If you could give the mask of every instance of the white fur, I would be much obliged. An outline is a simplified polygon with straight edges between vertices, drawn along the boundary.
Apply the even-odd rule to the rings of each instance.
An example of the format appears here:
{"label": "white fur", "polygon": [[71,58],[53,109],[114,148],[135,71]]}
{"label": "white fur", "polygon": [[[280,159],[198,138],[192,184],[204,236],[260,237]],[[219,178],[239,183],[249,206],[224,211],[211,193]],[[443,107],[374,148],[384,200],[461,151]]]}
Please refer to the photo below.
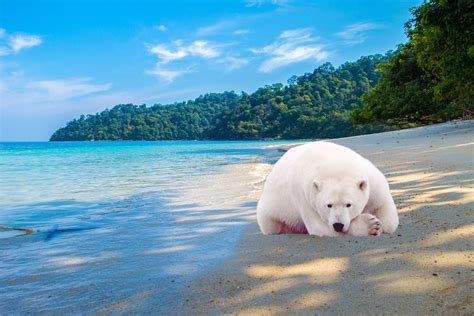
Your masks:
{"label": "white fur", "polygon": [[[398,213],[391,194],[387,180],[381,172],[369,161],[350,149],[333,143],[320,141],[306,144],[292,148],[282,156],[266,179],[261,198],[258,203],[257,210],[257,220],[261,230],[265,234],[276,234],[292,232],[303,232],[305,227],[309,234],[321,236],[338,236],[346,234],[357,236],[379,235],[383,232],[390,234],[394,232],[399,224]],[[340,223],[344,225],[342,232],[336,232],[333,223]]]}

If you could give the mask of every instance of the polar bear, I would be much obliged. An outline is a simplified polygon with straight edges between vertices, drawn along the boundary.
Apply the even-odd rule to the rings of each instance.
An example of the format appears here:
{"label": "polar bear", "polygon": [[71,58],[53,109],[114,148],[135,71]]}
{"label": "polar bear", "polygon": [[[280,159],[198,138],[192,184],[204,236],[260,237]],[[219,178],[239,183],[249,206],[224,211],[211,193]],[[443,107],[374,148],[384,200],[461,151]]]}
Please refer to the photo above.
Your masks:
{"label": "polar bear", "polygon": [[279,159],[266,179],[261,197],[257,206],[257,220],[261,230],[265,234],[304,233],[321,236],[338,236],[347,235],[360,236],[379,235],[383,233],[392,234],[399,225],[398,213],[385,176],[369,161],[350,149],[330,142],[319,141],[301,145],[290,149]]}

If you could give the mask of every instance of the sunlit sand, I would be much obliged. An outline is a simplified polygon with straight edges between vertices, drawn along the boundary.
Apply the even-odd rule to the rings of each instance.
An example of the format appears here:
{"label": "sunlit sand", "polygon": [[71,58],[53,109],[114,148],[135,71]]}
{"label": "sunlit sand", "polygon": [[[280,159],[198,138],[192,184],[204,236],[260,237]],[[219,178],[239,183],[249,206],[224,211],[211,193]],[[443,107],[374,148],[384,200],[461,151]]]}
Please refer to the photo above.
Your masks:
{"label": "sunlit sand", "polygon": [[387,176],[400,213],[400,228],[391,236],[356,238],[324,238],[301,235],[264,236],[259,231],[254,219],[242,236],[234,257],[194,283],[186,293],[185,311],[205,314],[274,315],[289,313],[298,313],[312,315],[321,313],[342,314],[365,314],[375,311],[382,314],[420,313],[425,314],[439,313],[446,314],[456,313],[469,314],[474,312],[471,287],[474,255],[472,250],[474,193],[474,121],[461,121],[414,129],[333,140],[354,149],[374,162]]}

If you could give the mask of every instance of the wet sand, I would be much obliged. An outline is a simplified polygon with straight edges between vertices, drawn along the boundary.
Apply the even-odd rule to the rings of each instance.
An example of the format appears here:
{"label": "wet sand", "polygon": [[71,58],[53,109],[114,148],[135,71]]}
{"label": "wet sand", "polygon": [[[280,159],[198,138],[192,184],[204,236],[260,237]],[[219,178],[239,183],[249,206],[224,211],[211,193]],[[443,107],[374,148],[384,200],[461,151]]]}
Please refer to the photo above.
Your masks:
{"label": "wet sand", "polygon": [[[474,271],[472,243],[474,235],[473,213],[474,201],[474,120],[453,122],[414,129],[333,140],[335,142],[352,148],[374,162],[387,175],[400,215],[400,226],[394,234],[377,237],[350,237],[326,238],[304,235],[265,236],[261,234],[255,221],[254,207],[242,215],[251,222],[243,231],[234,256],[207,272],[187,287],[174,310],[175,314],[237,314],[241,315],[324,314],[473,314],[474,310],[472,276]],[[259,189],[238,201],[247,206],[255,205]],[[260,166],[260,173],[269,172],[270,167]],[[245,177],[234,179],[236,184]]]}

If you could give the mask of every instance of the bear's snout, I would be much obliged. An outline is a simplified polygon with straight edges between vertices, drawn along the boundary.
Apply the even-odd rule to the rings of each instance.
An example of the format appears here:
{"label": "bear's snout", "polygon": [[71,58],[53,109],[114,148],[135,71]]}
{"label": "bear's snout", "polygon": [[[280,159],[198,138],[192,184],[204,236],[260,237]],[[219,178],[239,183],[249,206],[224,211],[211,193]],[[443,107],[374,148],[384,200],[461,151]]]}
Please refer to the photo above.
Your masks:
{"label": "bear's snout", "polygon": [[336,232],[342,232],[344,227],[344,224],[340,223],[335,223],[334,222],[333,227]]}

